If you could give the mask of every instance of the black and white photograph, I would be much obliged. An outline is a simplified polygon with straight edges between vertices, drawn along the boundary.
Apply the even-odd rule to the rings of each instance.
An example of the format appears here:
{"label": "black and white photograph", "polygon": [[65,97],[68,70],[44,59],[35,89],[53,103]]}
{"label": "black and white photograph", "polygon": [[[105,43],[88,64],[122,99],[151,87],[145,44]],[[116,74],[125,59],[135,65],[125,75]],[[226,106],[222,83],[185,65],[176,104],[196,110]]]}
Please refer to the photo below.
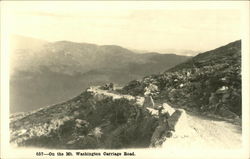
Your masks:
{"label": "black and white photograph", "polygon": [[176,2],[170,1],[1,1],[1,159],[22,158],[117,158],[133,159],[138,158],[234,158],[249,159],[249,154],[249,13],[249,1],[180,1]]}

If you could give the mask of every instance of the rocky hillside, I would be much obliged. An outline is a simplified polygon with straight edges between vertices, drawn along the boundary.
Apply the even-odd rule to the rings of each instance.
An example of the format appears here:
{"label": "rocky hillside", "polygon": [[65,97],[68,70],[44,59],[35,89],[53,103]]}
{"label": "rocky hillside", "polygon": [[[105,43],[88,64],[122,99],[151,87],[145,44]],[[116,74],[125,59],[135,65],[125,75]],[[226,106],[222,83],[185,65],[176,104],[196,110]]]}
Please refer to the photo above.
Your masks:
{"label": "rocky hillside", "polygon": [[61,102],[69,99],[79,94],[83,90],[92,85],[102,85],[109,82],[113,82],[122,85],[134,79],[139,79],[147,75],[163,72],[167,68],[173,67],[175,65],[185,61],[189,57],[170,54],[149,53],[139,54],[122,47],[114,45],[99,45],[84,43],[77,43],[68,41],[48,42],[44,41],[20,36],[15,36],[11,42],[12,53],[11,60],[10,95],[10,112],[20,112],[34,110],[43,106]]}
{"label": "rocky hillside", "polygon": [[91,87],[78,96],[66,102],[46,107],[33,112],[11,115],[10,120],[10,143],[19,147],[38,147],[58,149],[110,149],[133,148],[162,147],[171,152],[171,149],[190,148],[236,148],[240,147],[240,126],[214,120],[208,119],[190,114],[186,114],[185,110],[173,108],[165,103],[156,106],[153,102],[148,101],[146,97],[135,96],[120,94],[115,90],[108,90],[101,87]]}
{"label": "rocky hillside", "polygon": [[72,148],[76,149],[107,148],[149,147],[151,143],[151,137],[158,125],[158,121],[157,117],[152,115],[150,111],[144,105],[144,97],[136,97],[129,95],[120,95],[112,91],[103,90],[96,87],[91,87],[80,95],[67,102],[51,106],[29,113],[12,115],[10,124],[11,134],[11,143],[21,146],[34,146],[50,148]]}
{"label": "rocky hillside", "polygon": [[123,88],[123,92],[133,95],[143,95],[145,92],[145,88],[149,89],[151,94],[155,100],[161,101],[164,100],[172,105],[185,108],[191,110],[195,110],[202,113],[213,114],[229,118],[234,118],[241,117],[242,112],[241,91],[241,41],[236,41],[229,44],[207,52],[199,54],[193,58],[170,69],[163,73],[144,77],[142,80],[131,81],[128,85]]}
{"label": "rocky hillside", "polygon": [[12,114],[10,117],[10,143],[17,146],[25,146],[66,149],[111,149],[132,148],[161,147],[169,151],[182,149],[211,148],[219,149],[224,148],[239,148],[241,144],[241,99],[241,41],[236,41],[220,48],[200,54],[188,61],[170,69],[164,73],[145,77],[140,81],[135,80],[130,82],[124,87],[118,89],[111,84],[100,87],[91,87],[71,100],[58,104],[42,108],[36,111],[25,113]]}

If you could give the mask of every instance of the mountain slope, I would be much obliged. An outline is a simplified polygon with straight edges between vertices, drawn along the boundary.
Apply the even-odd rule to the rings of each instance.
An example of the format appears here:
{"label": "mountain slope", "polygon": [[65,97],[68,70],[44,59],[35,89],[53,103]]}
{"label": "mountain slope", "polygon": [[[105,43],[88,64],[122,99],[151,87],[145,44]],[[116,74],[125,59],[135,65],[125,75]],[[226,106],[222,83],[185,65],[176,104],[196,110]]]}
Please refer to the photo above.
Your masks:
{"label": "mountain slope", "polygon": [[143,97],[139,98],[127,95],[120,95],[106,90],[102,90],[97,87],[91,87],[78,96],[66,102],[42,108],[36,111],[23,114],[12,115],[10,124],[11,136],[10,142],[19,146],[32,146],[50,148],[84,149],[107,148],[145,147],[147,147],[150,143],[150,138],[156,126],[157,119],[152,116],[148,110],[142,107]]}
{"label": "mountain slope", "polygon": [[93,44],[69,42],[70,41],[46,42],[30,38],[18,36],[15,42],[20,44],[13,47],[11,62],[10,95],[10,111],[13,112],[27,111],[36,109],[46,105],[50,105],[56,103],[69,99],[78,94],[91,85],[102,85],[106,83],[113,82],[122,85],[134,79],[139,79],[147,75],[161,72],[165,70],[188,59],[190,57],[167,54],[162,55],[157,53],[151,54],[137,54],[127,49],[113,45],[105,45],[101,46]]}
{"label": "mountain slope", "polygon": [[[31,146],[48,148],[75,149],[110,149],[159,147],[163,148],[165,153],[179,153],[180,149],[189,151],[192,150],[213,150],[237,149],[241,147],[241,122],[240,118],[241,100],[241,70],[240,66],[241,52],[241,41],[236,41],[220,48],[203,53],[186,62],[176,66],[163,73],[145,77],[140,81],[132,81],[127,85],[120,89],[109,87],[91,87],[79,95],[72,99],[62,103],[42,108],[32,112],[20,114],[14,114],[10,116],[10,143],[19,146]],[[147,96],[143,94],[149,94],[155,99],[155,103]]]}
{"label": "mountain slope", "polygon": [[215,114],[226,117],[233,118],[241,115],[241,67],[241,41],[236,41],[227,45],[198,55],[189,60],[174,67],[161,74],[149,76],[142,79],[142,81],[133,81],[124,87],[124,92],[135,95],[142,95],[147,87],[151,85],[157,87],[157,90],[153,90],[152,93],[153,97],[159,101],[163,99],[175,106],[182,107],[199,111],[199,112]]}
{"label": "mountain slope", "polygon": [[10,118],[10,140],[11,144],[21,147],[37,147],[63,149],[110,149],[160,147],[164,148],[164,152],[168,153],[179,152],[181,148],[186,150],[209,149],[239,148],[241,145],[241,127],[240,125],[218,120],[213,118],[208,118],[189,112],[185,113],[184,109],[175,109],[164,103],[159,107],[145,106],[146,99],[143,97],[119,94],[116,90],[103,90],[102,87],[91,87],[76,97],[68,101],[58,104],[50,106],[28,113],[11,115]]}

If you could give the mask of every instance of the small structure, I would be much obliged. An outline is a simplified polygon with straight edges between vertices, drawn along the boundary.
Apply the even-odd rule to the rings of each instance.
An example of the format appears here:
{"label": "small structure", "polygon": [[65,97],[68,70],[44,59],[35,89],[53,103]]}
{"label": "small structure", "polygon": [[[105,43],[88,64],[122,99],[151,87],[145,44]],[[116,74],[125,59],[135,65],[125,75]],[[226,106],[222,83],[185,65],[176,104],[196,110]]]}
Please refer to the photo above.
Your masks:
{"label": "small structure", "polygon": [[108,85],[108,90],[112,90],[110,91],[114,90],[114,85],[115,84],[111,83]]}
{"label": "small structure", "polygon": [[101,88],[104,90],[110,90],[110,91],[114,90],[114,84],[112,83],[107,83]]}

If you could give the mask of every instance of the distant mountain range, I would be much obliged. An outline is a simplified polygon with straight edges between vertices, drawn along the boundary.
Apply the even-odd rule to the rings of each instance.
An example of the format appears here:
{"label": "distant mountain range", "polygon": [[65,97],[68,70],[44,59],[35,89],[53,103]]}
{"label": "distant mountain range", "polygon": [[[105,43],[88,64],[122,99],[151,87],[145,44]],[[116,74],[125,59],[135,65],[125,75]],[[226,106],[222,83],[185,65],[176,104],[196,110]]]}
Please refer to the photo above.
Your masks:
{"label": "distant mountain range", "polygon": [[39,108],[43,106],[49,105],[66,100],[78,94],[87,87],[91,85],[98,85],[110,82],[113,82],[119,85],[122,85],[134,79],[139,79],[145,76],[152,74],[160,73],[190,58],[186,56],[181,56],[173,54],[160,54],[155,52],[145,53],[136,53],[120,46],[112,45],[99,45],[84,43],[77,43],[68,41],[48,42],[42,40],[15,35],[11,39],[11,59],[10,98],[10,111],[13,112],[27,111]]}

